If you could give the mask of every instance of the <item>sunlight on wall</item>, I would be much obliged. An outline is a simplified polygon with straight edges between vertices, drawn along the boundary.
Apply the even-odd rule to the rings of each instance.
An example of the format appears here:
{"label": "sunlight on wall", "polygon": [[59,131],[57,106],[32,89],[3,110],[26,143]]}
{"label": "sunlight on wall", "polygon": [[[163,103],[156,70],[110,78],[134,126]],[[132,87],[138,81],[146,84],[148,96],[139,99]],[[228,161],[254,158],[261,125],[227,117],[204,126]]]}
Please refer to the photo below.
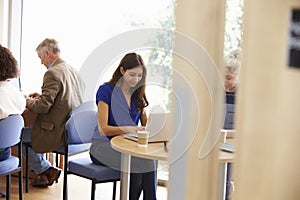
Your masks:
{"label": "sunlight on wall", "polygon": [[[104,1],[94,0],[80,1],[52,0],[51,2],[43,0],[37,1],[24,1],[23,9],[23,23],[22,64],[21,78],[23,94],[27,94],[33,92],[40,92],[40,88],[42,83],[42,78],[46,68],[40,64],[40,62],[35,51],[36,46],[47,37],[54,38],[59,42],[61,49],[61,57],[70,65],[79,70],[89,54],[97,47],[106,40],[118,34],[134,29],[132,23],[137,21],[145,27],[160,27],[160,19],[164,16],[166,8],[171,1],[166,1],[154,0],[150,1],[144,0],[132,0],[126,1],[118,0]],[[111,67],[116,68],[115,64]]]}

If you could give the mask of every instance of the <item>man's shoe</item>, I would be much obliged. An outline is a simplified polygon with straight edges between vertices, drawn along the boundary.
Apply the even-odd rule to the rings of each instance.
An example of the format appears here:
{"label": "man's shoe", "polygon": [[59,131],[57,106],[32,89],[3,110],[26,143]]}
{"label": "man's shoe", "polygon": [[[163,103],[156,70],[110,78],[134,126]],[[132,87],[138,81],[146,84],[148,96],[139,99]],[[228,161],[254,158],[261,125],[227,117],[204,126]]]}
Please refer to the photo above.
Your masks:
{"label": "man's shoe", "polygon": [[48,182],[49,180],[48,186],[50,186],[55,182],[53,181],[57,181],[61,173],[61,169],[55,167],[51,167],[47,170],[46,174],[47,172]]}
{"label": "man's shoe", "polygon": [[34,187],[47,187],[49,183],[47,175],[44,173],[42,173],[38,175],[32,179],[31,184]]}

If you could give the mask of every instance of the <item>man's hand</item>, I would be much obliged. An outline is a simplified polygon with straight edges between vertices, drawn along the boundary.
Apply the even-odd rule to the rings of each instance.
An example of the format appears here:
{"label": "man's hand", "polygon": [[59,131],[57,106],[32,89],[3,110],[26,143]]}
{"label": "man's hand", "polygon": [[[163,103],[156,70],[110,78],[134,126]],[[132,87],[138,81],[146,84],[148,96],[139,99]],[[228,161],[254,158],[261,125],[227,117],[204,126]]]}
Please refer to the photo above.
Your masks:
{"label": "man's hand", "polygon": [[40,96],[40,94],[36,93],[32,93],[28,95],[30,98],[38,99]]}

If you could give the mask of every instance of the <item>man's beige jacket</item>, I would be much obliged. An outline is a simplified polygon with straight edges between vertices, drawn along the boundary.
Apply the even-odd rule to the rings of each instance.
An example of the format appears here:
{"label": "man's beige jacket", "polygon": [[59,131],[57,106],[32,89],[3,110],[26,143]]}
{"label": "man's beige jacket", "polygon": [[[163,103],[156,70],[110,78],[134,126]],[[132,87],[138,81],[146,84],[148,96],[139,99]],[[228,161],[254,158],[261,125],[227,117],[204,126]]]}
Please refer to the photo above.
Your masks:
{"label": "man's beige jacket", "polygon": [[54,63],[53,67],[46,72],[43,78],[42,93],[39,99],[27,99],[27,108],[37,113],[37,116],[32,128],[31,138],[33,150],[38,153],[43,153],[55,150],[63,146],[64,136],[65,124],[68,119],[69,112],[75,107],[84,102],[84,82],[78,75],[77,71],[60,59],[59,59]]}

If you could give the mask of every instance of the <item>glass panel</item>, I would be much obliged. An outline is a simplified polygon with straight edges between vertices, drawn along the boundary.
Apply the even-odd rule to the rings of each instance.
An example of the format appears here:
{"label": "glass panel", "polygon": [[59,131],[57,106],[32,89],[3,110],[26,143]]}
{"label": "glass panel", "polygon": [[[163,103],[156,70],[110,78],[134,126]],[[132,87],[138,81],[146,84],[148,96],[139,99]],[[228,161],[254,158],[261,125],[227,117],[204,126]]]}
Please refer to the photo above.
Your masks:
{"label": "glass panel", "polygon": [[[175,0],[132,0],[128,1],[118,0],[103,1],[95,0],[78,1],[52,0],[50,3],[48,0],[30,1],[24,1],[23,8],[22,52],[22,68],[21,75],[22,89],[24,94],[28,94],[34,92],[41,92],[42,79],[46,69],[41,63],[35,51],[35,49],[40,42],[46,38],[55,38],[59,43],[61,50],[61,57],[69,64],[79,71],[90,54],[98,47],[106,41],[115,36],[131,30],[143,28],[161,28],[174,31],[174,8]],[[157,45],[157,49],[140,49],[136,52],[141,54],[147,66],[149,77],[158,77],[158,83],[154,85],[149,85],[146,90],[150,105],[148,109],[156,105],[162,105],[165,110],[169,110],[169,96],[171,84],[171,77],[172,49],[173,39],[172,35],[167,36],[163,35],[158,35],[156,41]],[[95,87],[102,82],[109,80],[119,61],[116,57],[105,69],[107,70],[99,75],[98,83],[95,83]],[[100,59],[105,58],[105,54]],[[165,173],[163,178],[166,179]]]}
{"label": "glass panel", "polygon": [[[43,75],[46,69],[41,65],[34,48],[46,37],[54,38],[60,43],[61,51],[61,57],[67,61],[70,65],[79,70],[84,62],[93,50],[107,40],[116,35],[131,30],[138,28],[152,27],[157,28],[174,28],[173,11],[173,0],[164,1],[156,0],[152,1],[142,0],[131,0],[129,4],[128,1],[117,0],[105,1],[94,0],[80,1],[72,1],[52,0],[51,2],[44,0],[37,1],[24,1],[23,10],[22,57],[22,72],[21,76],[23,92],[27,93],[40,90]],[[155,53],[151,52],[146,63],[150,65],[158,59],[152,59]],[[164,40],[157,41],[163,45]]]}
{"label": "glass panel", "polygon": [[231,50],[238,48],[236,47],[241,47],[242,37],[242,27],[243,7],[243,0],[227,0],[226,5],[225,29],[224,48],[224,55],[228,55]]}

